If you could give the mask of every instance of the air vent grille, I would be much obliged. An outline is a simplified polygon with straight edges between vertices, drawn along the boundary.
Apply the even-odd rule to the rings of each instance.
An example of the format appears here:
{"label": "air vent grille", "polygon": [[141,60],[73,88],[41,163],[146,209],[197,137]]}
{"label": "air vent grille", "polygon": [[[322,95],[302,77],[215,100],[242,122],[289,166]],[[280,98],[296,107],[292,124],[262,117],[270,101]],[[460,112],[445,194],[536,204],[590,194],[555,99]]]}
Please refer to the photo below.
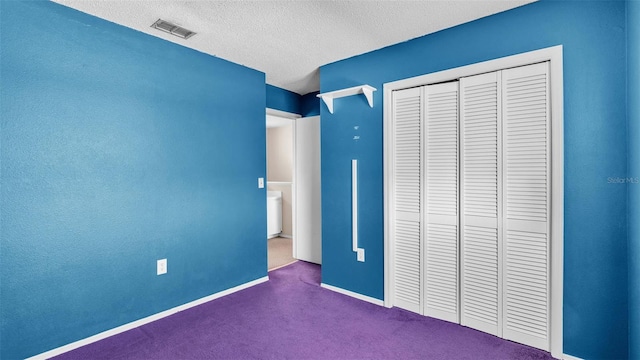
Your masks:
{"label": "air vent grille", "polygon": [[184,39],[187,39],[196,34],[196,33],[192,31],[179,26],[164,20],[159,19],[151,26],[154,28],[166,32]]}

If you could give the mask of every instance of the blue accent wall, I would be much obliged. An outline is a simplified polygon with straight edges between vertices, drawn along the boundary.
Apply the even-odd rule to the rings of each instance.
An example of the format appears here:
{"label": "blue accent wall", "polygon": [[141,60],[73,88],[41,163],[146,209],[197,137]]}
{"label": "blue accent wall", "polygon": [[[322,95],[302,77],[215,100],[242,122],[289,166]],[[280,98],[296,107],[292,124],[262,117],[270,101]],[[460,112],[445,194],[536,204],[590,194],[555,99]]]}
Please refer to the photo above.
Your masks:
{"label": "blue accent wall", "polygon": [[[264,189],[257,189],[257,177],[265,177],[265,74],[48,2],[2,1],[0,46],[1,156],[0,222],[1,332],[0,359],[15,359],[31,356],[267,275],[266,240],[266,202]],[[168,258],[168,274],[156,276],[156,259]]]}
{"label": "blue accent wall", "polygon": [[301,114],[303,117],[307,117],[320,115],[320,106],[321,100],[317,96],[320,92],[313,92],[302,96],[300,104],[301,104]]}
{"label": "blue accent wall", "polygon": [[[323,253],[322,282],[383,300],[383,94],[383,83],[556,45],[564,45],[565,212],[564,307],[564,353],[584,358],[625,359],[628,355],[627,185],[610,183],[608,177],[624,177],[627,172],[626,56],[625,1],[541,1],[422,37],[321,67],[321,93],[368,83],[379,90],[374,93],[374,109],[369,108],[363,95],[339,99],[334,102],[334,115],[321,105]],[[350,161],[353,157],[360,160],[359,241],[366,250],[366,262],[360,264],[351,250],[351,174]]]}
{"label": "blue accent wall", "polygon": [[302,96],[290,91],[272,85],[266,84],[266,96],[267,108],[278,110],[301,115],[303,117],[315,116],[320,115],[320,99],[315,96],[320,92],[313,92]]}
{"label": "blue accent wall", "polygon": [[296,114],[301,114],[300,103],[301,99],[300,95],[290,91],[272,85],[266,84],[266,100],[267,108],[283,111]]}
{"label": "blue accent wall", "polygon": [[629,359],[640,359],[640,185],[636,181],[640,176],[640,1],[633,0],[627,2],[628,50],[628,75],[627,79],[628,89],[628,152],[629,156],[628,175],[632,180],[628,185],[628,205],[629,209],[628,218],[629,254],[629,337]]}

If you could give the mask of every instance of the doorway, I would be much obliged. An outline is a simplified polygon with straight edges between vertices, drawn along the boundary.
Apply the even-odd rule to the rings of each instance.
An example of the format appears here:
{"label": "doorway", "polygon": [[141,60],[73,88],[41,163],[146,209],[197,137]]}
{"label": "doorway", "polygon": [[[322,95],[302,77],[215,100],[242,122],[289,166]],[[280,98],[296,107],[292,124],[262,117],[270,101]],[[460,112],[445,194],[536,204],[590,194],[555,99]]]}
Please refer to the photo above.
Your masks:
{"label": "doorway", "polygon": [[303,118],[298,115],[267,108],[266,120],[267,166],[267,220],[268,270],[273,270],[299,260],[321,264],[321,234],[320,163],[320,116]]}
{"label": "doorway", "polygon": [[292,199],[293,193],[293,132],[294,120],[282,117],[267,114],[266,119],[267,167],[267,227],[268,269],[272,270],[290,264],[296,260],[293,256],[293,203]]}

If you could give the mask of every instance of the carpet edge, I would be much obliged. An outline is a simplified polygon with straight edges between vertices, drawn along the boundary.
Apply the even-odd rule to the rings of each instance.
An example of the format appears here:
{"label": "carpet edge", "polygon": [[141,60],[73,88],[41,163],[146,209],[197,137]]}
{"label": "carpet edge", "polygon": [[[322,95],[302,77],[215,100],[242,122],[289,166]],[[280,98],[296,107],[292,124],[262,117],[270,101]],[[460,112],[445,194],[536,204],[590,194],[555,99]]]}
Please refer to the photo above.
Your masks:
{"label": "carpet edge", "polygon": [[64,345],[30,357],[24,360],[44,360],[76,349],[107,338],[161,319],[177,313],[231,294],[260,284],[269,281],[269,277],[265,276],[207,296],[192,301],[134,321],[119,326],[71,343]]}

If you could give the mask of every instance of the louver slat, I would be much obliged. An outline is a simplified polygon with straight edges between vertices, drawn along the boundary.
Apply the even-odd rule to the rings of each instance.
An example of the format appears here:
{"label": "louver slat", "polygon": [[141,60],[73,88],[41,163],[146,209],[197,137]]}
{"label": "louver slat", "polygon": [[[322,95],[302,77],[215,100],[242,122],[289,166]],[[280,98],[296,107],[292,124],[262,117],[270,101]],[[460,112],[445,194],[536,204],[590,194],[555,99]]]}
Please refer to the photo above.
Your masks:
{"label": "louver slat", "polygon": [[421,130],[422,102],[420,89],[409,89],[393,92],[393,98],[394,126],[393,131],[394,153],[392,161],[394,174],[393,182],[395,195],[392,204],[396,221],[392,228],[392,234],[394,246],[394,305],[415,312],[421,313],[422,304],[421,299],[422,286],[421,265],[421,160]]}
{"label": "louver slat", "polygon": [[461,301],[461,324],[499,336],[501,323],[501,307],[499,295],[501,291],[499,266],[500,262],[500,233],[498,229],[498,219],[501,213],[501,157],[500,148],[501,144],[500,131],[501,122],[500,91],[500,72],[495,72],[460,79],[461,99],[460,119],[461,135],[461,241],[462,252]]}
{"label": "louver slat", "polygon": [[549,350],[549,262],[548,255],[549,157],[549,96],[548,63],[542,63],[503,71],[504,100],[503,104],[505,171],[504,194],[506,206],[504,216],[505,237],[504,290],[503,294],[504,318],[503,338]]}
{"label": "louver slat", "polygon": [[457,323],[459,323],[458,298],[458,136],[458,82],[444,83],[425,87],[426,165],[426,220],[425,307],[425,315]]}

